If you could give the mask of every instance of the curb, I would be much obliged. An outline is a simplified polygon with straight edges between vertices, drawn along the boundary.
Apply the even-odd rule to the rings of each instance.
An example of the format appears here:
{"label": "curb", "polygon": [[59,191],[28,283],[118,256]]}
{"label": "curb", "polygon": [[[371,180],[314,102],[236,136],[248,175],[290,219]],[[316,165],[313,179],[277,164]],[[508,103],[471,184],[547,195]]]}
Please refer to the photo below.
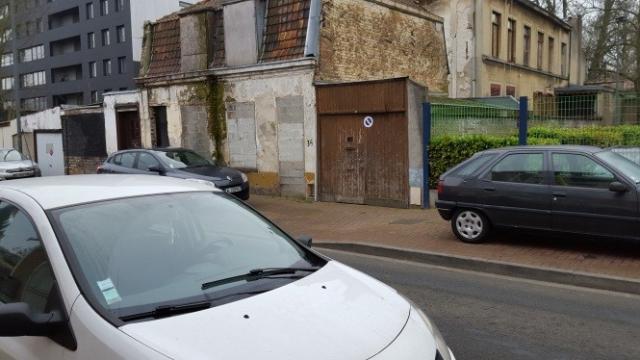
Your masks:
{"label": "curb", "polygon": [[539,281],[556,283],[581,287],[640,295],[640,281],[628,278],[604,276],[578,272],[566,271],[550,268],[532,267],[511,263],[491,261],[475,258],[436,253],[377,245],[357,243],[317,242],[313,246],[319,249],[336,250],[390,258],[452,268],[507,276]]}

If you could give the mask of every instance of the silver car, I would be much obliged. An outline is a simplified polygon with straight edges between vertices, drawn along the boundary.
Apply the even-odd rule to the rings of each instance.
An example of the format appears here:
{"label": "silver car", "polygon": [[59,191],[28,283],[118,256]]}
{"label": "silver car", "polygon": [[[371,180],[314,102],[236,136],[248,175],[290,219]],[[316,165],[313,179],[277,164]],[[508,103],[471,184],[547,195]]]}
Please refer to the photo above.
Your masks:
{"label": "silver car", "polygon": [[0,180],[6,180],[22,178],[39,177],[41,174],[39,167],[35,162],[15,149],[11,148],[0,149]]}

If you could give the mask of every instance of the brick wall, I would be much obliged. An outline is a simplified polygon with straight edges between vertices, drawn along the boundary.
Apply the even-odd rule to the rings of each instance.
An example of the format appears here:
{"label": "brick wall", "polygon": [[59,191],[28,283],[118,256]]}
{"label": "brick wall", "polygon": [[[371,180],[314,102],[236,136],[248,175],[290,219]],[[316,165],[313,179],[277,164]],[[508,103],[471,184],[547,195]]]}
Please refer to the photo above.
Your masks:
{"label": "brick wall", "polygon": [[96,174],[97,167],[104,162],[105,158],[101,157],[87,157],[69,156],[65,156],[65,171],[67,175],[92,174]]}
{"label": "brick wall", "polygon": [[366,0],[324,0],[323,5],[323,22],[321,31],[320,62],[316,80],[341,81],[365,80],[407,76],[428,87],[430,91],[447,92],[447,80],[448,72],[444,36],[438,24],[427,16],[419,16],[421,10],[408,8],[398,3],[399,9],[393,9],[393,5],[385,6],[382,2],[376,3]]}

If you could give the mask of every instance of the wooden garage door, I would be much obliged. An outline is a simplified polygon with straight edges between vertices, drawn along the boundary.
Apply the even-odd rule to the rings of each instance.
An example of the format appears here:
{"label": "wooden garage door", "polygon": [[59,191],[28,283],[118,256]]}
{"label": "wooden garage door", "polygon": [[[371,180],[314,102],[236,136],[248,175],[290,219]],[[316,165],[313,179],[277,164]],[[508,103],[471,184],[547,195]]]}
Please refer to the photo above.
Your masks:
{"label": "wooden garage door", "polygon": [[[398,207],[407,207],[409,202],[408,187],[408,171],[407,122],[405,108],[406,83],[404,79],[390,81],[334,85],[318,87],[319,181],[319,200]],[[370,117],[374,120],[370,127],[365,126],[365,117]]]}

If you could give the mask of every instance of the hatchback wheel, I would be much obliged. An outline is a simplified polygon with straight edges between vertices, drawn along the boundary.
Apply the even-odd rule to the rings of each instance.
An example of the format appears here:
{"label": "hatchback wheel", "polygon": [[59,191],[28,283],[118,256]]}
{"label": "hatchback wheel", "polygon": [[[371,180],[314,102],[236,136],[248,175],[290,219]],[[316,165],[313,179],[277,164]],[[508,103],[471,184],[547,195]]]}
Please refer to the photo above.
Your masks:
{"label": "hatchback wheel", "polygon": [[459,240],[469,243],[479,243],[484,241],[490,229],[490,225],[485,216],[481,213],[475,210],[461,209],[456,212],[451,221],[453,232]]}

